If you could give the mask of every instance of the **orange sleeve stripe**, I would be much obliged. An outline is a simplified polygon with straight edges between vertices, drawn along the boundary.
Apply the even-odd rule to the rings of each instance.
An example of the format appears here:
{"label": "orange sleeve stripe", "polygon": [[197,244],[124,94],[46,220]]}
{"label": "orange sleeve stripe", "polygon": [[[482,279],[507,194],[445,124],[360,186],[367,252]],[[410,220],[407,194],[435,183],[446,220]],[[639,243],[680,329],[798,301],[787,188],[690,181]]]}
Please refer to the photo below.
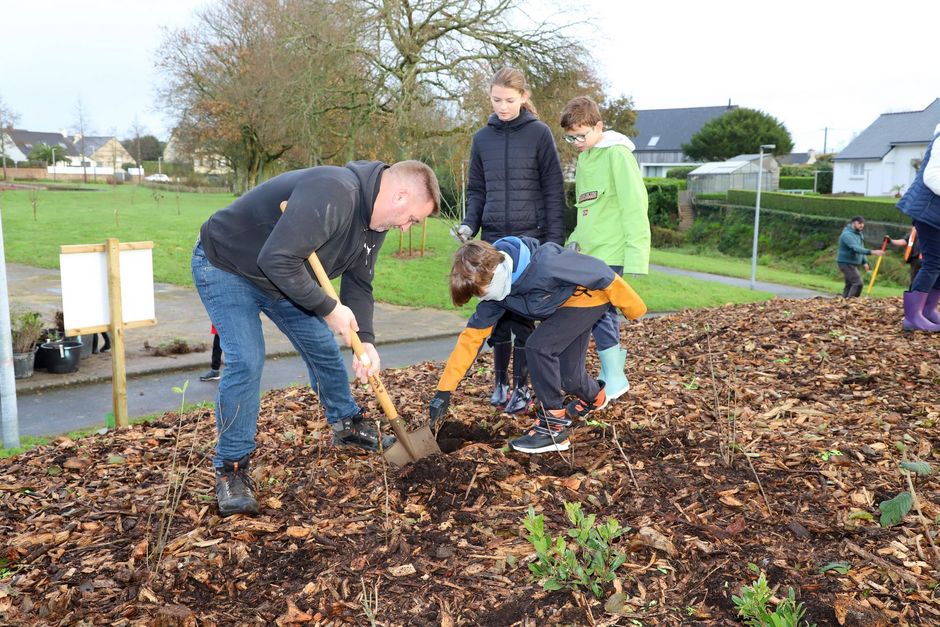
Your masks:
{"label": "orange sleeve stripe", "polygon": [[610,302],[606,293],[602,290],[588,290],[579,286],[575,291],[575,293],[560,306],[565,307],[592,307],[604,305]]}
{"label": "orange sleeve stripe", "polygon": [[647,308],[644,302],[641,298],[626,282],[622,277],[615,275],[614,281],[604,290],[612,304],[621,310],[628,319],[635,320],[640,318],[647,312]]}
{"label": "orange sleeve stripe", "polygon": [[446,363],[443,374],[437,386],[438,391],[454,391],[472,364],[477,355],[482,344],[491,333],[493,326],[483,329],[465,328],[460,334],[456,345]]}

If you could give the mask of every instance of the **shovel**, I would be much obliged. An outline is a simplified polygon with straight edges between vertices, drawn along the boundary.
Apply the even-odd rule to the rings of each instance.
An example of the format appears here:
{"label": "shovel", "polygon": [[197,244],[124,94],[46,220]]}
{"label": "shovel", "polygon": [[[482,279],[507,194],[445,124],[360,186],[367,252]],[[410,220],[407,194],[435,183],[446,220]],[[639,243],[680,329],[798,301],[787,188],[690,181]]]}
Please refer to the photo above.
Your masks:
{"label": "shovel", "polygon": [[870,296],[874,284],[887,246],[890,240],[889,236],[885,234],[881,249],[882,255],[878,257],[869,285],[867,289],[866,296]]}
{"label": "shovel", "polygon": [[[369,381],[396,436],[396,443],[382,452],[386,459],[397,467],[401,467],[422,458],[442,452],[428,424],[409,433],[402,424],[392,401],[378,374],[369,375]],[[327,274],[314,251],[309,256],[308,260],[322,288],[330,297],[339,302],[336,292]],[[363,365],[369,367],[370,361],[356,332],[351,331],[351,345],[354,353]],[[280,206],[282,213],[288,207],[285,200]]]}

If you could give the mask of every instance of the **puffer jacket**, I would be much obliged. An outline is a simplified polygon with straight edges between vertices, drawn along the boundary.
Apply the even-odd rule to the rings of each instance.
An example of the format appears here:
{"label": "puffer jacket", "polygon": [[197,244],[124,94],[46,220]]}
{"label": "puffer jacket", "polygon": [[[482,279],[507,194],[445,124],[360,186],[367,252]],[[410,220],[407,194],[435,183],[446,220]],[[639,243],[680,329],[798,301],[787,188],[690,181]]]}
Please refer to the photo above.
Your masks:
{"label": "puffer jacket", "polygon": [[935,228],[940,228],[940,192],[937,188],[937,163],[932,153],[934,148],[940,145],[940,125],[938,125],[934,137],[925,154],[920,167],[909,189],[897,204],[898,208],[913,219],[926,223]]}
{"label": "puffer jacket", "polygon": [[528,110],[523,109],[514,120],[502,122],[495,113],[491,115],[486,126],[474,134],[468,175],[466,216],[463,223],[469,227],[474,235],[482,230],[481,239],[491,243],[502,237],[513,235],[534,237],[541,242],[564,243],[564,213],[565,205],[563,179],[559,158],[551,129]]}

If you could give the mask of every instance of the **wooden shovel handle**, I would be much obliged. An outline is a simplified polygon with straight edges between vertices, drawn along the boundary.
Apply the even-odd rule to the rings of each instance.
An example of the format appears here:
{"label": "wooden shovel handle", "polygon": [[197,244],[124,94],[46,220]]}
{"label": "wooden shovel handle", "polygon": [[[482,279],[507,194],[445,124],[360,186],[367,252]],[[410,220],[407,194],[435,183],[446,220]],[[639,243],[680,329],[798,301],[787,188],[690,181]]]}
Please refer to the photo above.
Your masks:
{"label": "wooden shovel handle", "polygon": [[[380,403],[385,414],[392,424],[397,435],[397,421],[399,415],[383,383],[377,373],[367,377]],[[307,258],[324,292],[339,303],[339,298],[325,270],[314,251]],[[351,329],[351,346],[354,353],[363,364],[370,364],[371,362],[357,333]],[[279,207],[283,213],[287,207],[287,201],[282,201]]]}

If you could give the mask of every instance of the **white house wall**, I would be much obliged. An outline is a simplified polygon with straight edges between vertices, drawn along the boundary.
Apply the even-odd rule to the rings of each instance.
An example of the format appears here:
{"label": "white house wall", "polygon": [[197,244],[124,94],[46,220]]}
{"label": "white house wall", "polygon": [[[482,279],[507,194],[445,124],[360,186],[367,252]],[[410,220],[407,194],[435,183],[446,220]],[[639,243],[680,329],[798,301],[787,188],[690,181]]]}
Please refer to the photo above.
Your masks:
{"label": "white house wall", "polygon": [[[833,182],[833,193],[848,192],[860,193],[867,196],[888,196],[894,194],[894,186],[900,184],[906,189],[914,179],[915,173],[912,161],[922,159],[927,145],[906,145],[893,147],[881,161],[836,161],[834,165]],[[864,176],[852,176],[852,163],[864,163]]]}

